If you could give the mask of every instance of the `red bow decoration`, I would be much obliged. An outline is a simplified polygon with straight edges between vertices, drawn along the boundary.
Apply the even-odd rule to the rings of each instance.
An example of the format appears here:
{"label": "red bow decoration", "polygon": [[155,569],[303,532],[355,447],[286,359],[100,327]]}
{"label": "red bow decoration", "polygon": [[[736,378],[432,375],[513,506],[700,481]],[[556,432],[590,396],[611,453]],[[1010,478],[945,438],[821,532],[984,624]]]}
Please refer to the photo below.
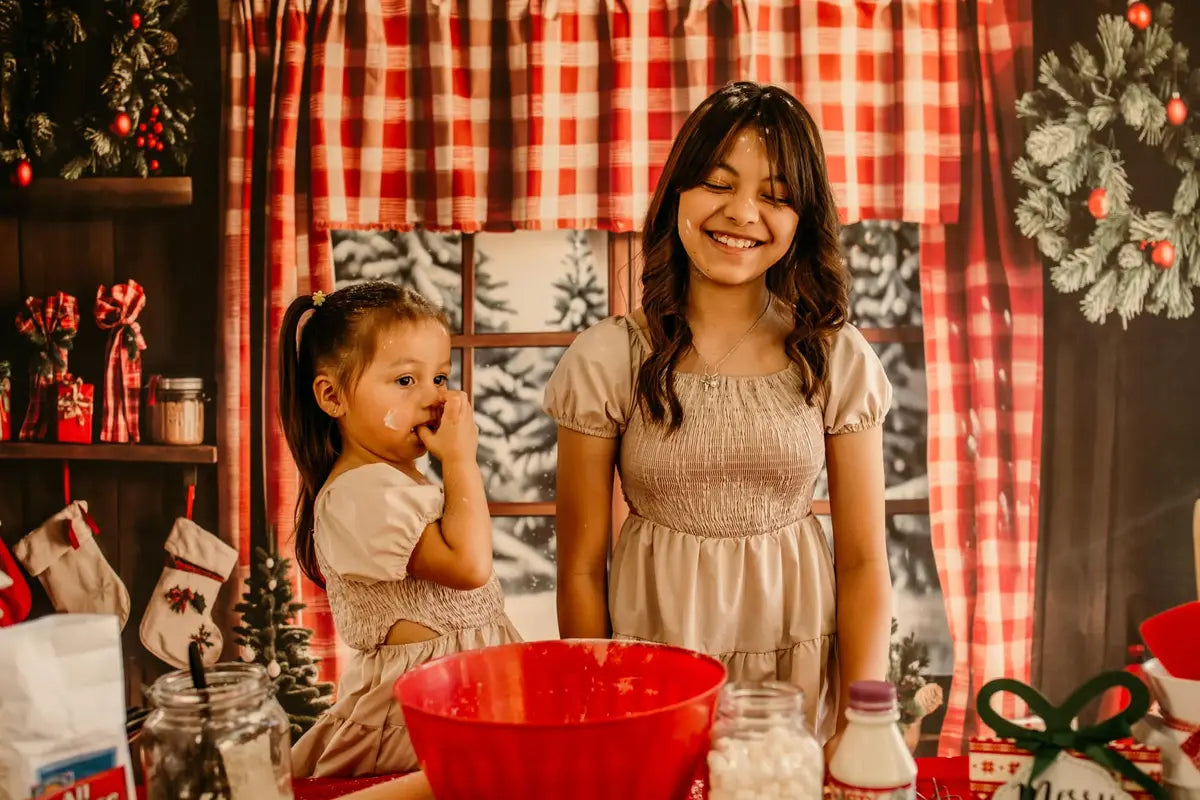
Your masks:
{"label": "red bow decoration", "polygon": [[142,383],[142,360],[140,354],[146,347],[138,317],[146,302],[144,289],[132,279],[123,284],[114,284],[108,293],[102,284],[98,288],[94,313],[97,324],[101,329],[111,331],[108,342],[104,384],[104,411],[100,439],[105,442],[139,442],[139,406]]}
{"label": "red bow decoration", "polygon": [[88,413],[92,411],[93,405],[92,399],[82,394],[83,378],[77,378],[68,384],[68,393],[58,396],[57,408],[62,418],[66,420],[76,419],[80,424],[86,423]]}
{"label": "red bow decoration", "polygon": [[19,440],[45,439],[48,431],[48,421],[42,417],[44,390],[68,378],[68,355],[78,330],[79,316],[77,298],[63,292],[59,292],[45,299],[30,297],[25,300],[26,309],[19,312],[16,318],[16,328],[38,351],[30,366],[31,386],[29,405],[19,435]]}

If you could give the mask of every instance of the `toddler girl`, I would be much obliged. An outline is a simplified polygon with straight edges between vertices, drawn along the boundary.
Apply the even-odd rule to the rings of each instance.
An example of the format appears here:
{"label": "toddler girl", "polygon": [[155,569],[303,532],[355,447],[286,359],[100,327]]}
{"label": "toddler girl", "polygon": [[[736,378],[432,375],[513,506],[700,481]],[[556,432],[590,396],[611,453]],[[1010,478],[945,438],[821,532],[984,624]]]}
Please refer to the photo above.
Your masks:
{"label": "toddler girl", "polygon": [[[419,295],[389,282],[372,282],[296,298],[285,314],[280,344],[279,389],[282,427],[300,476],[295,535],[296,559],[305,575],[325,588],[337,631],[354,652],[343,671],[336,702],[293,748],[294,774],[299,777],[343,777],[412,771],[418,767],[392,686],[405,671],[448,653],[517,641],[517,633],[506,616],[500,587],[492,568],[491,522],[476,454],[477,430],[466,395],[448,389],[451,351],[448,327],[438,307]],[[428,452],[441,463],[444,489],[433,484],[417,469],[416,461]]]}

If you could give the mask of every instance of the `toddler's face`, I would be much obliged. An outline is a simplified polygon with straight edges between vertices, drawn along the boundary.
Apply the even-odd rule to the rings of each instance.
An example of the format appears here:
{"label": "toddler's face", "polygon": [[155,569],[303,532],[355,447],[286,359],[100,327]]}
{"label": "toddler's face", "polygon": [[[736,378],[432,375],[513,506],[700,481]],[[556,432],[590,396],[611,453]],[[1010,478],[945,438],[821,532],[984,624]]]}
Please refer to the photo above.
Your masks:
{"label": "toddler's face", "polygon": [[450,336],[444,326],[432,319],[408,323],[398,323],[379,331],[374,357],[364,371],[348,400],[346,413],[342,419],[343,435],[353,438],[361,447],[390,462],[415,460],[426,453],[416,431],[421,426],[436,428],[447,389],[451,367]]}

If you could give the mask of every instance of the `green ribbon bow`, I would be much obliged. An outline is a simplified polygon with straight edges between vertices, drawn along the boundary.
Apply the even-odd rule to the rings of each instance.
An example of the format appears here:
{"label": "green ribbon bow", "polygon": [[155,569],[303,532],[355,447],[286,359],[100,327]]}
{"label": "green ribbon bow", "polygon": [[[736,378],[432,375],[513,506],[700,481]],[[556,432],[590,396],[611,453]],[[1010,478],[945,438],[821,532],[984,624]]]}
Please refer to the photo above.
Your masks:
{"label": "green ribbon bow", "polygon": [[[1146,714],[1150,706],[1150,695],[1143,682],[1129,672],[1113,671],[1100,674],[1079,688],[1060,706],[1056,707],[1030,686],[1012,679],[996,679],[985,684],[978,693],[977,708],[981,720],[996,732],[997,737],[1012,739],[1018,747],[1033,754],[1033,764],[1028,783],[1021,791],[1022,800],[1033,800],[1032,784],[1055,760],[1062,751],[1072,750],[1138,784],[1157,800],[1168,800],[1168,795],[1163,786],[1108,746],[1109,742],[1131,736],[1131,726]],[[1071,727],[1072,721],[1087,704],[1109,688],[1125,688],[1131,696],[1128,705],[1117,714],[1092,726],[1076,730]],[[1030,710],[1044,721],[1046,730],[1030,730],[1003,717],[991,707],[992,696],[1005,691],[1012,693],[1028,704]]]}

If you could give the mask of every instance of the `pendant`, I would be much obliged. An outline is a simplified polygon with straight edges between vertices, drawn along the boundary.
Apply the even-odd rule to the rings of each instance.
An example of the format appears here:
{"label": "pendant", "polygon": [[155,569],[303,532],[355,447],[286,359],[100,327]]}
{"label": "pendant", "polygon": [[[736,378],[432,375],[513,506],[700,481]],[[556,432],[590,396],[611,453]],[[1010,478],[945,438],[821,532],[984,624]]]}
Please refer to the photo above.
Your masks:
{"label": "pendant", "polygon": [[717,375],[705,374],[702,378],[702,383],[706,390],[714,390],[718,385],[719,381]]}

